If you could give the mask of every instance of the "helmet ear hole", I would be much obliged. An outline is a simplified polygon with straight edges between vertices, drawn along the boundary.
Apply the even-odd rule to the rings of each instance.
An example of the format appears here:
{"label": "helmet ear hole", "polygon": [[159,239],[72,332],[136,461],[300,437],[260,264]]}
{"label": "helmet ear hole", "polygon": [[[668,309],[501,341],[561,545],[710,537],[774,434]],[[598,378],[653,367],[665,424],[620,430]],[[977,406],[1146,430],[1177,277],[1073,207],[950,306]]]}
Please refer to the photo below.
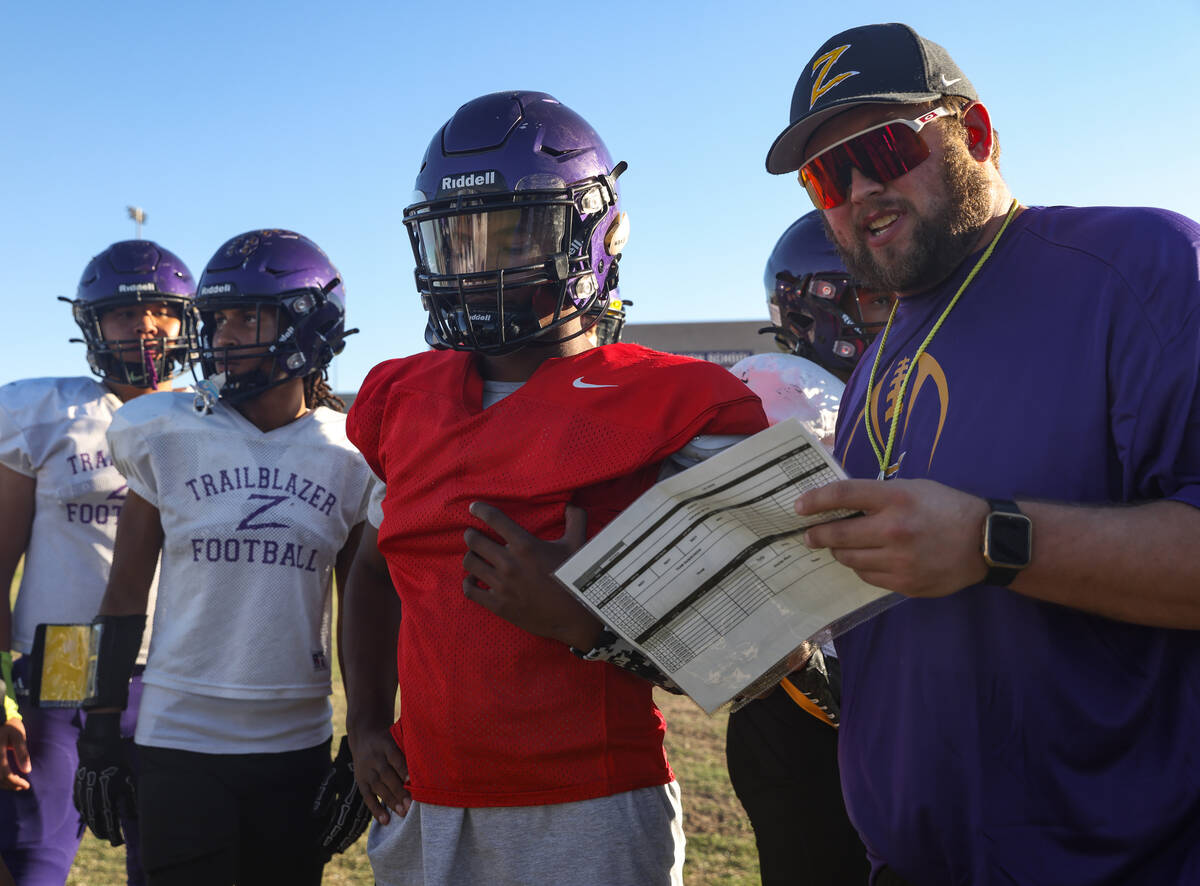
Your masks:
{"label": "helmet ear hole", "polygon": [[797,312],[789,312],[788,317],[790,325],[796,330],[800,332],[808,332],[814,325],[814,321],[812,317],[806,314]]}

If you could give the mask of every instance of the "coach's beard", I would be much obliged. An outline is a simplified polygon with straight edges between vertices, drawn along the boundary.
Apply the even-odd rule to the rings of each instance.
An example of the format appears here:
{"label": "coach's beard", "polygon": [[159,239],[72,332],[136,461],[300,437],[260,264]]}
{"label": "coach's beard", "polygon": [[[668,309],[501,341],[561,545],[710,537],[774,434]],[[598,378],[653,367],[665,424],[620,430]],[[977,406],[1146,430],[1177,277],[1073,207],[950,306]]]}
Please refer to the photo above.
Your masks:
{"label": "coach's beard", "polygon": [[833,243],[850,274],[864,288],[903,293],[927,290],[944,280],[969,255],[983,228],[991,218],[991,182],[983,167],[971,158],[963,144],[947,140],[942,171],[945,198],[928,217],[908,213],[914,224],[908,251],[885,266],[865,243],[857,241],[849,245],[839,243],[822,215],[827,237]]}

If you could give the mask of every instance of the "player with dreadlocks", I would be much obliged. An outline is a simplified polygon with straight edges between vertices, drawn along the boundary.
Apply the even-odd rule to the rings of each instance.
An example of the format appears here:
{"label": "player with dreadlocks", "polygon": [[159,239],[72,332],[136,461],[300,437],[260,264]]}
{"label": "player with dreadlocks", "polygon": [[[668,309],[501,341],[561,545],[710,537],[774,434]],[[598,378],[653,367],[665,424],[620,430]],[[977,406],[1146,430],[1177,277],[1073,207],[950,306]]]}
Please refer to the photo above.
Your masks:
{"label": "player with dreadlocks", "polygon": [[96,688],[80,750],[75,801],[94,834],[112,840],[122,836],[114,812],[134,801],[135,781],[115,753],[115,721],[124,707],[132,656],[144,628],[147,589],[161,549],[162,577],[136,740],[143,767],[135,786],[146,868],[152,884],[317,884],[329,855],[353,843],[368,821],[353,783],[348,749],[344,744],[331,770],[330,613],[333,574],[342,575],[359,539],[373,481],[364,460],[346,439],[341,404],[323,380],[327,365],[343,349],[345,304],[341,275],[315,243],[287,230],[256,230],[231,239],[216,252],[201,277],[197,306],[200,317],[198,394],[168,396],[118,413],[108,436],[112,456],[131,490],[119,526],[112,574],[96,624],[102,626]]}

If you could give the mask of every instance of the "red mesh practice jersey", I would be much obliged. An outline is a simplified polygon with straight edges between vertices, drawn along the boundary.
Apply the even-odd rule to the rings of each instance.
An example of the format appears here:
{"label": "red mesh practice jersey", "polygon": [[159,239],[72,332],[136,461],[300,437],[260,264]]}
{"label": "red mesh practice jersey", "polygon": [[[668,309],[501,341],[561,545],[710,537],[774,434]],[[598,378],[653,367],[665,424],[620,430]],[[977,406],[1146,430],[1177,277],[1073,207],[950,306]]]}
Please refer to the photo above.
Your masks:
{"label": "red mesh practice jersey", "polygon": [[661,461],[699,434],[753,434],[767,425],[759,402],[743,383],[717,365],[621,344],[545,362],[520,389],[484,411],[481,380],[472,353],[433,351],[381,364],[367,378],[350,413],[347,433],[388,487],[378,541],[403,604],[398,656],[402,714],[392,731],[407,757],[414,799],[450,806],[534,805],[582,800],[664,783],[673,778],[662,747],[664,722],[651,697],[651,684],[608,664],[581,661],[563,644],[529,634],[463,597],[464,529],[484,526],[467,512],[474,500],[494,504],[539,538],[561,537],[565,504],[572,501],[588,510],[588,534],[594,534],[655,481]]}

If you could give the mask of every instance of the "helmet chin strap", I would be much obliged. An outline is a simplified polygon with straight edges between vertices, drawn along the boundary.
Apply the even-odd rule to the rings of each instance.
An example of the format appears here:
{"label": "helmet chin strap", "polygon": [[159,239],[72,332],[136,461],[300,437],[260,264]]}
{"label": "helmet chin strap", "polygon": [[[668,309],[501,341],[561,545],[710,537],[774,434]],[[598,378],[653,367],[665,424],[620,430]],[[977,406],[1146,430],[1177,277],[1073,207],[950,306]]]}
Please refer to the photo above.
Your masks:
{"label": "helmet chin strap", "polygon": [[301,376],[284,375],[277,379],[271,379],[260,367],[249,372],[237,374],[225,372],[218,372],[206,377],[197,384],[196,410],[205,414],[211,413],[212,407],[218,399],[226,404],[234,406],[253,399],[265,392]]}
{"label": "helmet chin strap", "polygon": [[550,347],[559,345],[579,337],[585,335],[594,327],[594,323],[583,327],[576,331],[558,338],[550,339],[535,338],[526,343],[526,347]]}
{"label": "helmet chin strap", "polygon": [[105,378],[116,383],[136,388],[149,389],[156,388],[161,379],[153,360],[148,353],[139,361],[123,361],[111,354],[107,362],[109,368],[104,373]]}
{"label": "helmet chin strap", "polygon": [[[490,356],[503,356],[527,349],[553,348],[587,334],[595,326],[595,318],[592,323],[582,326],[576,331],[553,338],[538,336],[533,337],[512,345],[499,345],[494,347],[480,348],[465,348]],[[561,330],[561,326],[546,330],[550,332]],[[590,315],[580,315],[581,320],[595,315]]]}
{"label": "helmet chin strap", "polygon": [[[221,390],[220,399],[230,405],[236,405],[251,400],[268,391],[302,376],[287,376],[274,380],[268,380],[265,374],[260,370],[240,375],[228,375]],[[232,391],[227,390],[232,383],[240,386],[249,383],[255,383],[254,387]],[[261,384],[256,383],[258,379],[263,379]]]}
{"label": "helmet chin strap", "polygon": [[757,334],[771,334],[782,349],[790,353],[796,353],[798,346],[798,339],[787,327],[771,325],[759,329]]}
{"label": "helmet chin strap", "polygon": [[[470,306],[458,306],[451,310],[439,311],[439,322],[445,325],[452,339],[446,339],[431,318],[425,333],[426,342],[432,347],[471,351],[493,356],[505,356],[529,347],[542,348],[555,347],[586,334],[596,326],[608,306],[610,288],[606,287],[603,293],[593,297],[592,304],[585,312],[574,306],[567,318],[559,317],[558,325],[545,327],[543,333],[536,332],[518,343],[481,344],[479,340],[503,334],[505,338],[524,337],[526,328],[530,329],[539,324],[538,315],[531,306],[522,310],[510,310],[505,313],[504,330],[497,330],[495,322],[489,322],[487,329],[482,330],[474,326],[468,316]],[[546,337],[578,317],[581,326],[578,330],[552,338]]]}

